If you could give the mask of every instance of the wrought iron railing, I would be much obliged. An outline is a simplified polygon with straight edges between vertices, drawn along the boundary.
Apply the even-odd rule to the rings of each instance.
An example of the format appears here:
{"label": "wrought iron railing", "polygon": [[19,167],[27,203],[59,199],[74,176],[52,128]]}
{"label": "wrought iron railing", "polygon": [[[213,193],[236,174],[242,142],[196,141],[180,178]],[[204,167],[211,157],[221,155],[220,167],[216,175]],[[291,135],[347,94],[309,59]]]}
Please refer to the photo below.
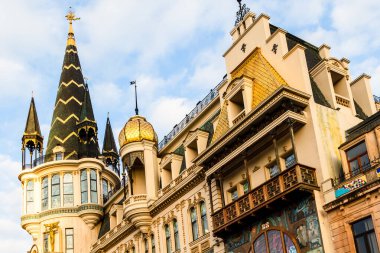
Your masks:
{"label": "wrought iron railing", "polygon": [[214,230],[218,230],[223,226],[237,221],[242,217],[246,215],[250,212],[253,212],[258,210],[277,197],[286,192],[289,192],[301,185],[302,187],[309,186],[313,189],[317,189],[318,188],[315,169],[310,167],[299,164],[298,164],[284,171],[278,175],[265,182],[265,183],[253,189],[246,194],[212,214],[214,227]]}
{"label": "wrought iron railing", "polygon": [[360,175],[366,174],[367,172],[380,167],[380,158],[377,158],[364,165],[349,171],[348,173],[343,173],[343,168],[341,168],[341,172],[342,172],[340,176],[335,178],[333,181],[333,185],[334,187],[338,187],[341,184],[351,179]]}
{"label": "wrought iron railing", "polygon": [[171,140],[179,133],[199,114],[213,101],[218,97],[218,89],[220,86],[225,80],[224,78],[215,88],[211,89],[211,90],[205,98],[197,103],[196,107],[188,114],[187,114],[185,118],[181,120],[181,122],[175,125],[171,131],[158,143],[158,149],[160,150],[168,144],[170,140]]}

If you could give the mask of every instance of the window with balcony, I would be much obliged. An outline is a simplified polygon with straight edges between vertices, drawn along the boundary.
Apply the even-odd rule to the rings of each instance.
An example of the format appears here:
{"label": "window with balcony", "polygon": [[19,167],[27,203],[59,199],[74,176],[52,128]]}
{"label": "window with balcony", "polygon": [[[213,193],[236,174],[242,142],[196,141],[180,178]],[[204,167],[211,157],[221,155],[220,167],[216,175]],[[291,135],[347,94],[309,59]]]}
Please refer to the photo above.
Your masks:
{"label": "window with balcony", "polygon": [[379,253],[379,249],[373,224],[371,217],[366,217],[368,218],[363,219],[352,224],[352,229],[354,237],[356,250],[359,253]]}
{"label": "window with balcony", "polygon": [[42,211],[47,210],[48,206],[48,178],[46,177],[42,179],[41,190],[41,209]]}
{"label": "window with balcony", "polygon": [[81,181],[81,203],[88,203],[88,187],[87,176],[87,172],[86,170],[82,170],[80,175]]}
{"label": "window with balcony", "polygon": [[293,152],[291,152],[291,153],[284,156],[285,168],[288,169],[295,165],[296,163],[295,156]]}
{"label": "window with balcony", "polygon": [[247,194],[249,191],[249,184],[248,180],[243,181],[241,184],[240,183],[242,190],[243,194]]}
{"label": "window with balcony", "polygon": [[370,168],[370,163],[369,159],[365,142],[364,141],[346,151],[347,159],[350,171],[353,175],[355,175]]}
{"label": "window with balcony", "polygon": [[167,253],[171,253],[171,234],[170,229],[168,224],[166,224],[165,227],[165,231],[166,245]]}
{"label": "window with balcony", "polygon": [[276,164],[278,163],[272,163],[271,165],[267,166],[269,173],[270,178],[272,178],[276,176],[281,173],[281,171],[278,165]]}
{"label": "window with balcony", "polygon": [[32,181],[28,181],[26,188],[26,213],[33,213],[34,211],[34,182]]}
{"label": "window with balcony", "polygon": [[178,228],[178,223],[176,219],[174,219],[173,222],[173,229],[174,235],[175,249],[176,251],[180,249],[180,242]]}
{"label": "window with balcony", "polygon": [[74,204],[73,179],[73,177],[71,173],[65,173],[63,179],[63,198],[64,206],[73,206]]}
{"label": "window with balcony", "polygon": [[90,170],[90,190],[91,196],[90,194],[91,199],[91,203],[98,203],[97,192],[97,175],[95,170]]}
{"label": "window with balcony", "polygon": [[66,228],[65,231],[65,239],[66,253],[74,253],[74,233],[73,228]]}
{"label": "window with balcony", "polygon": [[236,201],[234,200],[238,199],[239,195],[238,194],[238,190],[236,186],[234,187],[233,188],[229,190],[229,194],[231,202]]}
{"label": "window with balcony", "polygon": [[198,238],[198,225],[197,216],[197,212],[195,207],[192,207],[190,210],[190,219],[191,223],[192,233],[193,240],[197,240]]}

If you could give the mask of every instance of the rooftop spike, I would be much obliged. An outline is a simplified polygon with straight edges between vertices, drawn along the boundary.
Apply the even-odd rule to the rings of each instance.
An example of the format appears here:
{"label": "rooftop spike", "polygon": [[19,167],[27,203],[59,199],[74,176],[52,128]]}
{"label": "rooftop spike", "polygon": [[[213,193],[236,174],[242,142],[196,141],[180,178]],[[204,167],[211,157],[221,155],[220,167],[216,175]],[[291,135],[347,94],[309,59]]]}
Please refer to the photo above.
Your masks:
{"label": "rooftop spike", "polygon": [[70,6],[68,14],[65,16],[66,18],[69,22],[69,29],[67,42],[67,46],[72,45],[72,46],[76,46],[74,32],[72,24],[73,21],[80,20],[80,18],[76,17],[74,12],[73,12],[71,7]]}
{"label": "rooftop spike", "polygon": [[105,132],[103,144],[103,148],[102,152],[103,154],[111,152],[115,152],[117,155],[117,149],[116,144],[113,133],[109,117],[109,113],[108,112],[107,118]]}
{"label": "rooftop spike", "polygon": [[132,81],[131,80],[130,85],[134,85],[135,89],[135,111],[136,115],[139,115],[138,110],[137,94],[137,88],[136,81]]}

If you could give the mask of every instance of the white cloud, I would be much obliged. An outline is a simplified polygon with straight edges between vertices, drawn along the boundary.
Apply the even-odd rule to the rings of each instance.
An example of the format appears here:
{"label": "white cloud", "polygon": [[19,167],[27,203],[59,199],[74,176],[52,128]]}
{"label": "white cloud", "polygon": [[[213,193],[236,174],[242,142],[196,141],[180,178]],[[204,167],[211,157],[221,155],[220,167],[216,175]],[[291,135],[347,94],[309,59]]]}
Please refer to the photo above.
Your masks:
{"label": "white cloud", "polygon": [[0,198],[3,204],[0,207],[0,251],[3,252],[13,253],[20,252],[26,252],[31,246],[31,241],[30,237],[21,227],[20,223],[22,194],[21,189],[21,185],[17,178],[17,174],[21,169],[21,164],[11,159],[8,155],[0,154],[0,170],[3,176],[2,180],[2,184],[0,184]]}

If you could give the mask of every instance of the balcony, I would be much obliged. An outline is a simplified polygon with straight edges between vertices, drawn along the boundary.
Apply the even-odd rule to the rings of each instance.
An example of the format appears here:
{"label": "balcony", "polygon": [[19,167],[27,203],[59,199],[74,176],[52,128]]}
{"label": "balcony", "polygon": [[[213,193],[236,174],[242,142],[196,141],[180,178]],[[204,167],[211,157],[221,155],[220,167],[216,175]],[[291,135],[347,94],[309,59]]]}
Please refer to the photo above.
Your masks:
{"label": "balcony", "polygon": [[340,177],[333,180],[333,184],[335,192],[335,198],[339,198],[362,187],[367,186],[376,181],[379,181],[378,173],[380,172],[380,158],[376,158],[378,159],[373,160],[369,163],[363,166],[349,172],[345,174]]}
{"label": "balcony", "polygon": [[243,219],[251,217],[257,214],[264,209],[269,208],[272,203],[276,201],[279,202],[286,199],[290,199],[292,197],[299,198],[299,192],[319,190],[315,173],[315,169],[310,167],[299,164],[295,164],[294,166],[286,170],[262,184],[216,212],[212,215],[214,232],[217,233],[238,222],[240,223]]}
{"label": "balcony", "polygon": [[246,116],[245,111],[246,110],[242,110],[233,120],[232,122],[233,124],[234,125],[239,122]]}
{"label": "balcony", "polygon": [[336,103],[338,104],[346,107],[350,107],[350,103],[349,99],[346,98],[337,94],[335,94],[336,98]]}

